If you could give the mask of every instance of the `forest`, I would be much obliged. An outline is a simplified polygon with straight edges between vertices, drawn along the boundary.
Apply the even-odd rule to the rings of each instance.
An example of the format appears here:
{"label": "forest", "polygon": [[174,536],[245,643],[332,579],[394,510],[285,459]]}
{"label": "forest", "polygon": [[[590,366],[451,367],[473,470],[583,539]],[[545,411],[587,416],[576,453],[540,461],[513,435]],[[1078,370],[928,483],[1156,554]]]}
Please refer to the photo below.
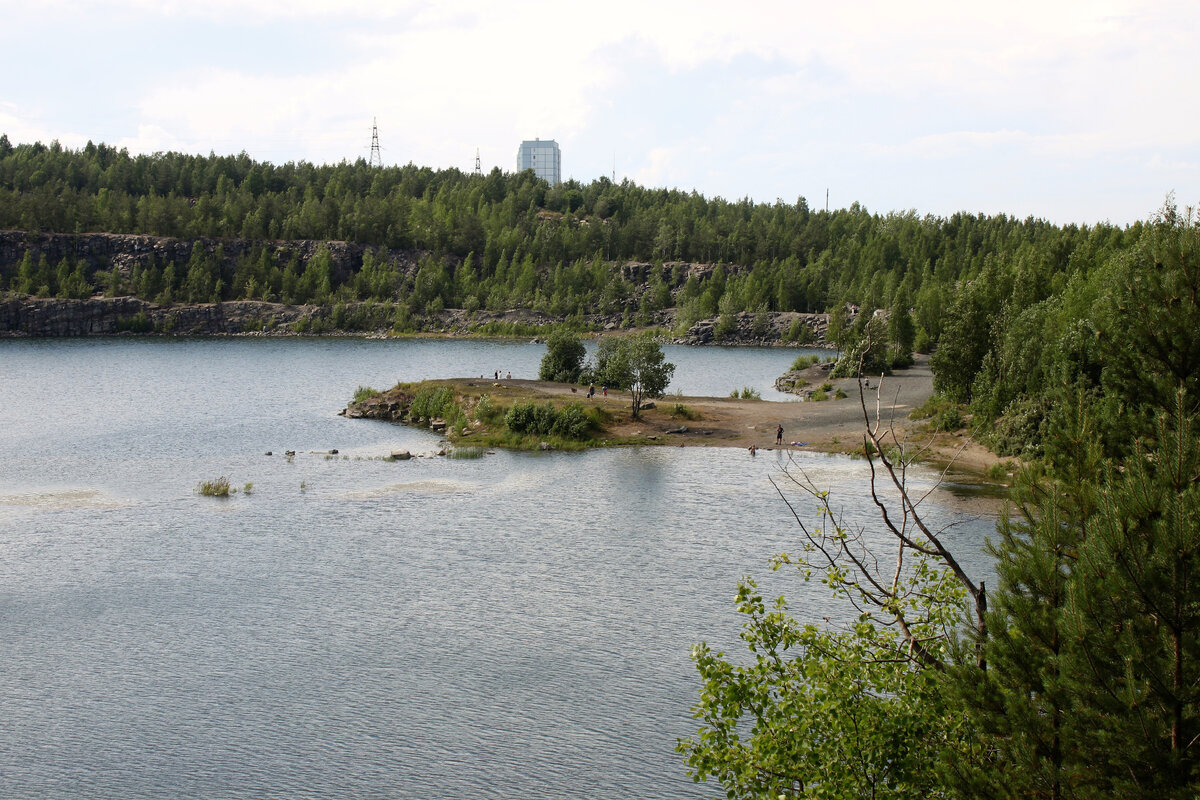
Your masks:
{"label": "forest", "polygon": [[[703,319],[792,311],[829,313],[829,340],[852,370],[885,371],[917,352],[930,353],[938,402],[997,454],[1021,458],[1011,513],[1001,521],[993,547],[999,581],[990,591],[963,575],[941,533],[921,524],[918,503],[904,503],[881,517],[900,559],[890,577],[853,547],[863,531],[841,524],[829,504],[819,527],[801,526],[805,548],[774,563],[820,581],[860,611],[857,625],[839,633],[800,624],[747,580],[738,592],[750,654],[739,661],[699,646],[694,654],[702,679],[698,735],[679,744],[695,777],[719,779],[730,797],[1196,797],[1200,740],[1200,319],[1200,218],[1170,197],[1134,225],[1066,225],[962,212],[946,218],[862,209],[813,210],[804,198],[765,204],[600,180],[549,186],[529,173],[476,175],[421,167],[257,162],[247,156],[136,155],[104,145],[14,144],[0,134],[0,230],[78,234],[95,231],[172,237],[192,243],[186,261],[139,263],[130,271],[65,258],[54,264],[26,253],[0,265],[0,287],[9,297],[129,295],[164,304],[250,299],[334,307],[367,300],[389,308],[397,330],[409,329],[432,309],[536,309],[577,328],[585,313],[617,313],[627,327],[641,327],[669,308],[678,332]],[[361,259],[338,271],[326,246],[307,259],[280,256],[279,243],[300,240],[361,245]],[[880,475],[903,475],[911,453],[882,434],[863,445]]]}
{"label": "forest", "polygon": [[[474,175],[415,166],[371,167],[363,160],[333,165],[259,163],[246,156],[136,155],[99,143],[74,151],[54,143],[14,144],[0,134],[0,230],[67,233],[104,232],[170,237],[193,242],[188,259],[157,264],[153,258],[123,271],[64,258],[53,264],[30,253],[0,264],[0,287],[16,295],[73,298],[128,295],[159,303],[199,303],[243,299],[335,307],[366,300],[398,330],[415,329],[430,310],[531,309],[577,324],[584,313],[618,314],[625,326],[646,326],[667,308],[679,333],[699,320],[716,318],[718,338],[737,313],[831,312],[830,345],[851,351],[876,308],[889,313],[899,350],[934,352],[939,393],[968,409],[995,449],[1003,455],[1039,455],[1043,444],[1049,386],[1067,379],[1098,391],[1102,369],[1090,360],[1097,345],[1127,338],[1119,313],[1099,302],[1162,225],[1195,228],[1169,201],[1157,218],[1132,225],[1058,226],[1039,220],[961,213],[943,219],[910,211],[875,214],[857,205],[831,211],[811,209],[804,198],[765,204],[600,180],[549,187],[530,173]],[[278,245],[299,240],[354,243],[362,253],[347,270],[338,270],[324,247],[305,260]],[[238,257],[225,256],[225,246],[237,241]]]}

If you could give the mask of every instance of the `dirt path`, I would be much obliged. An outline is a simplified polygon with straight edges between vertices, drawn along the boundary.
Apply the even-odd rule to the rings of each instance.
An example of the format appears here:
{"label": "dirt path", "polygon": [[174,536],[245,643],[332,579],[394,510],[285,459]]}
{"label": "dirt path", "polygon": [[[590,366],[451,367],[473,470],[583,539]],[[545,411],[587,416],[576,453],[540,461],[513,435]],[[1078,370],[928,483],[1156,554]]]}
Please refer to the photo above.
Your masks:
{"label": "dirt path", "polygon": [[[893,428],[901,441],[918,443],[927,448],[919,459],[934,464],[954,463],[956,471],[979,475],[1001,459],[967,437],[944,434],[934,436],[924,431],[925,423],[908,418],[911,411],[926,402],[933,394],[932,377],[927,356],[920,356],[913,367],[880,380],[871,380],[861,399],[857,380],[845,379],[829,381],[847,393],[845,399],[816,402],[751,400],[670,395],[654,402],[656,407],[643,411],[641,420],[631,420],[629,393],[610,390],[607,398],[598,396],[587,402],[596,402],[615,418],[610,430],[613,437],[642,436],[669,445],[776,448],[776,430],[783,425],[783,448],[848,453],[862,448],[867,419]],[[582,402],[586,388],[538,381],[510,380],[501,383],[551,395],[573,394]],[[671,413],[677,402],[698,413],[698,419],[690,420]]]}

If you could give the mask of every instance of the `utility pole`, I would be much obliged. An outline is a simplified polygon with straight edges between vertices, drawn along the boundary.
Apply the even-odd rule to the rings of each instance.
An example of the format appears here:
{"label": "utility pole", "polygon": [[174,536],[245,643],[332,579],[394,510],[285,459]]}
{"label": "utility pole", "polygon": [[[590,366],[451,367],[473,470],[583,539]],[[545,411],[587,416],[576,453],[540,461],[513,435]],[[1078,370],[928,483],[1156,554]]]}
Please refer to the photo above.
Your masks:
{"label": "utility pole", "polygon": [[377,126],[375,117],[373,118],[372,137],[369,160],[369,166],[373,166],[383,167]]}
{"label": "utility pole", "polygon": [[827,187],[826,196],[826,205],[825,209],[827,214],[829,211],[829,190]]}

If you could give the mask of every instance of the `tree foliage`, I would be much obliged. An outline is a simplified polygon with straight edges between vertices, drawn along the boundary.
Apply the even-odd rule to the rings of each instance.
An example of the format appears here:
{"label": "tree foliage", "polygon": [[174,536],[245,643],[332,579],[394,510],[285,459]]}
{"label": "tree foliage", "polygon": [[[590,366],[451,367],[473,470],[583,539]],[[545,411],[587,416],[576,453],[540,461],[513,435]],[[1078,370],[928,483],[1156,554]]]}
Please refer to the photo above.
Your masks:
{"label": "tree foliage", "polygon": [[649,332],[617,337],[606,337],[599,343],[593,379],[611,388],[624,389],[630,392],[633,419],[639,418],[644,399],[662,397],[674,373],[675,365],[666,361],[660,345]]}
{"label": "tree foliage", "polygon": [[578,382],[583,369],[586,356],[586,348],[578,335],[564,328],[558,328],[547,338],[547,350],[539,366],[539,380],[569,383]]}
{"label": "tree foliage", "polygon": [[[807,579],[817,565],[853,615],[847,627],[804,630],[780,601],[769,613],[747,583],[738,598],[750,619],[742,636],[751,650],[749,667],[701,647],[695,652],[703,687],[696,710],[705,727],[680,745],[696,777],[722,780],[730,797],[799,796],[875,796],[902,789],[839,769],[844,758],[896,768],[915,762],[910,795],[979,798],[1185,798],[1200,791],[1200,442],[1194,373],[1188,370],[1196,344],[1196,293],[1192,289],[1198,229],[1190,217],[1165,213],[1135,248],[1052,291],[1028,290],[1022,307],[1017,286],[971,286],[942,334],[1006,296],[978,350],[960,349],[953,366],[980,352],[978,373],[953,376],[979,413],[994,413],[1003,400],[1002,420],[1021,407],[1037,415],[1041,445],[1019,477],[1013,511],[1001,520],[992,550],[1000,583],[990,593],[963,570],[946,537],[925,529],[919,503],[902,479],[913,447],[872,423],[863,397],[871,496],[880,512],[877,526],[809,528],[796,513],[805,553],[798,561]],[[858,722],[858,699],[840,689],[844,674],[877,691],[881,704],[867,725]],[[920,721],[878,754],[875,735],[892,715]],[[883,680],[888,654],[908,665],[905,680]],[[876,478],[882,473],[898,491],[890,499],[880,495]],[[942,630],[927,628],[926,608],[941,609]],[[828,499],[809,486],[824,519],[832,519]],[[838,663],[835,675],[821,665],[829,657]],[[953,593],[968,600],[965,619]],[[821,729],[801,725],[804,719],[823,720]]]}
{"label": "tree foliage", "polygon": [[[247,299],[328,304],[368,301],[394,304],[402,328],[419,324],[422,315],[442,307],[491,312],[525,307],[561,318],[598,313],[620,315],[631,324],[651,324],[659,310],[674,307],[680,327],[719,315],[728,323],[741,313],[835,311],[847,302],[871,309],[911,302],[915,345],[936,346],[957,296],[986,273],[1013,288],[982,311],[992,317],[1009,301],[1022,308],[1060,291],[1069,279],[1136,245],[1147,228],[1055,226],[1041,220],[959,213],[945,218],[905,213],[874,214],[857,204],[831,212],[811,210],[805,200],[764,204],[600,180],[549,187],[530,173],[473,175],[412,165],[378,168],[360,160],[329,165],[257,162],[246,155],[133,154],[101,143],[73,150],[52,142],[0,147],[0,229],[32,232],[99,231],[174,237],[190,243],[187,249],[170,249],[169,262],[139,257],[132,273],[91,253],[81,273],[87,285],[57,281],[58,255],[40,272],[36,251],[32,271],[20,272],[21,251],[0,266],[0,289],[49,295],[109,291],[177,302]],[[303,242],[345,242],[346,250],[330,268]],[[191,242],[201,243],[201,265],[191,263]],[[964,397],[973,393],[969,374],[957,383]]]}

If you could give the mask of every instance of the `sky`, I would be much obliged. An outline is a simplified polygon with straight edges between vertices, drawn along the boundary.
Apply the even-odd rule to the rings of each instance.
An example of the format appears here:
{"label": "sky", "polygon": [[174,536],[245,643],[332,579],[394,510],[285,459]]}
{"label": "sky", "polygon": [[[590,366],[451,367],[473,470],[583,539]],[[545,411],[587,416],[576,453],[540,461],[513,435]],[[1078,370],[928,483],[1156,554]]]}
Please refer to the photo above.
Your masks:
{"label": "sky", "polygon": [[473,170],[477,151],[483,168],[513,171],[522,139],[555,139],[561,147],[563,175],[586,183],[603,176],[734,200],[806,202],[813,208],[863,206],[871,211],[947,215],[960,211],[1040,218],[1059,224],[1109,222],[1122,225],[1154,216],[1170,193],[1181,208],[1200,204],[1200,4],[1194,0],[1055,0],[860,2],[744,0],[609,0],[599,3],[486,0],[101,0],[0,0],[0,130],[14,143],[56,140],[73,149],[95,140],[138,152],[247,153],[258,161],[332,163],[369,157],[373,122],[377,123],[384,163]]}

